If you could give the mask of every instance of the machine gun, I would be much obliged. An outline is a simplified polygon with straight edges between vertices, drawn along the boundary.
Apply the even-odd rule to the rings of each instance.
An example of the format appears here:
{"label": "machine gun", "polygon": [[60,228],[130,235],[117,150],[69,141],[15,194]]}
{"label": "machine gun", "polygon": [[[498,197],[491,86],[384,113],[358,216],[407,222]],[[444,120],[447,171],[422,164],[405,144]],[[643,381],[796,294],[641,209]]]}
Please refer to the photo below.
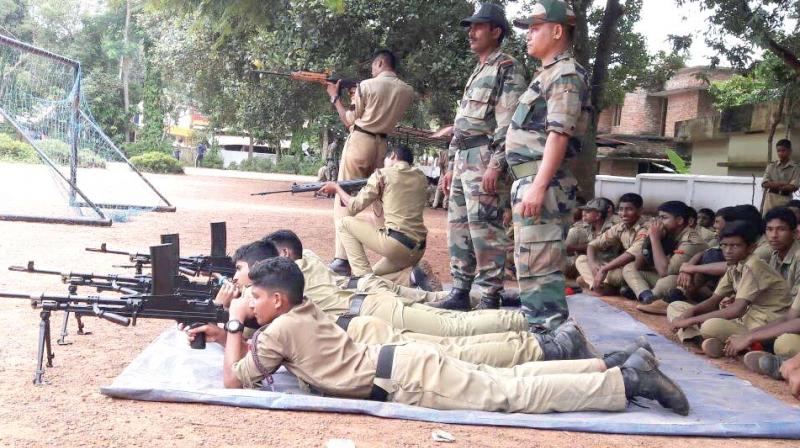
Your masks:
{"label": "machine gun", "polygon": [[[312,183],[293,183],[290,189],[282,190],[269,191],[251,194],[251,196],[261,196],[273,194],[290,193],[317,192],[326,182],[314,182]],[[348,193],[351,194],[359,190],[366,184],[368,179],[363,178],[361,179],[346,180],[335,182],[340,186]]]}
{"label": "machine gun", "polygon": [[[187,257],[177,257],[178,271],[182,274],[196,276],[205,273],[215,273],[230,277],[236,273],[235,264],[231,258],[226,255],[227,235],[225,222],[211,223],[211,255],[203,255]],[[133,265],[123,267],[134,267],[136,275],[141,275],[143,269],[151,264],[150,254],[109,249],[106,243],[102,243],[99,248],[85,248],[86,251],[127,256]],[[161,244],[173,244],[179,255],[180,249],[179,235],[175,234],[161,235]]]}
{"label": "machine gun", "polygon": [[279,76],[288,77],[294,80],[305,82],[317,83],[325,86],[328,84],[335,84],[341,81],[338,94],[340,96],[350,89],[354,88],[358,85],[359,81],[351,79],[342,78],[334,74],[330,71],[321,72],[301,71],[282,72],[278,71],[252,70],[252,73],[259,76],[263,75],[272,76]]}
{"label": "machine gun", "polygon": [[[53,311],[73,312],[76,316],[95,316],[123,326],[136,325],[137,319],[159,319],[174,320],[191,328],[207,323],[218,323],[227,322],[229,318],[228,311],[213,302],[212,298],[202,299],[175,293],[172,271],[174,267],[172,251],[169,245],[151,246],[152,288],[151,294],[134,294],[115,297],[67,295],[31,294],[16,292],[0,292],[0,298],[28,299],[33,308],[41,310],[40,317],[37,366],[33,384],[42,384],[45,362],[43,357],[47,356],[46,366],[51,368],[54,355],[51,347],[50,324],[50,316]],[[205,349],[205,336],[199,333],[191,345],[195,349]],[[253,326],[253,322],[248,322],[248,326]]]}

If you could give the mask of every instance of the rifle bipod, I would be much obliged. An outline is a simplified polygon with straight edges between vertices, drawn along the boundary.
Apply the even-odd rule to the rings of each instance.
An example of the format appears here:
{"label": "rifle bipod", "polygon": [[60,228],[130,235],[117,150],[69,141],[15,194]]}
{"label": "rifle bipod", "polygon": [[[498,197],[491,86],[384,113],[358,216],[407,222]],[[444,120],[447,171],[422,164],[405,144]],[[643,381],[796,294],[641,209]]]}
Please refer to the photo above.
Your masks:
{"label": "rifle bipod", "polygon": [[[70,311],[65,311],[62,326],[60,337],[57,341],[57,344],[62,346],[66,345],[70,345],[73,343],[65,340],[68,333],[68,322],[70,314]],[[81,335],[91,335],[91,332],[85,332],[84,329],[85,326],[82,320],[80,315],[74,315],[77,323],[78,329],[76,334]]]}
{"label": "rifle bipod", "polygon": [[40,324],[38,346],[38,353],[37,366],[33,382],[34,385],[42,385],[43,381],[42,379],[44,372],[44,359],[45,351],[46,349],[47,361],[46,367],[53,367],[52,361],[54,357],[51,345],[50,330],[50,320],[51,310],[42,310],[40,313]]}

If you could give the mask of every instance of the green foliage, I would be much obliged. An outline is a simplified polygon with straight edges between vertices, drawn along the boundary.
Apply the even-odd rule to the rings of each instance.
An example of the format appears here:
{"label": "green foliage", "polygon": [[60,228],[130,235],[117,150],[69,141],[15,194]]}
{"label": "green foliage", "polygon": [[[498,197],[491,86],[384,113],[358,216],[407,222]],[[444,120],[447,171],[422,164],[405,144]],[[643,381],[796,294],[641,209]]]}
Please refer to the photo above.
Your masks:
{"label": "green foliage", "polygon": [[690,174],[690,167],[686,163],[674,150],[669,149],[665,151],[670,162],[673,166],[678,174]]}
{"label": "green foliage", "polygon": [[[59,140],[51,139],[43,139],[35,143],[37,147],[55,163],[59,165],[69,165],[71,156],[71,149],[70,145]],[[105,160],[99,157],[89,149],[78,148],[78,167],[83,168],[105,168],[106,164]]]}
{"label": "green foliage", "polygon": [[184,174],[183,168],[179,162],[171,156],[162,152],[148,152],[132,157],[130,160],[140,171],[152,173],[169,174]]}
{"label": "green foliage", "polygon": [[127,157],[131,158],[132,157],[151,152],[157,152],[170,155],[172,152],[172,148],[170,144],[165,141],[158,141],[154,142],[142,139],[132,142],[123,144],[122,148]]}
{"label": "green foliage", "polygon": [[233,162],[229,165],[228,169],[243,171],[249,171],[269,173],[275,172],[275,167],[272,161],[269,159],[253,157],[252,159],[246,159],[239,163]]}
{"label": "green foliage", "polygon": [[0,161],[5,162],[27,163],[34,164],[40,163],[40,160],[35,150],[28,144],[18,140],[7,134],[0,133]]}
{"label": "green foliage", "polygon": [[148,58],[145,65],[146,69],[142,94],[144,123],[144,127],[136,138],[152,144],[163,141],[164,131],[164,125],[165,113],[162,100],[163,94],[163,89],[161,72],[160,68],[151,58],[153,57],[152,46],[148,40],[145,49]]}
{"label": "green foliage", "polygon": [[764,102],[777,101],[787,89],[798,89],[798,77],[781,60],[770,54],[766,54],[764,60],[756,64],[754,68],[748,75],[736,75],[725,81],[712,82],[710,90],[715,106],[719,109],[735,107],[747,104],[754,104]]}
{"label": "green foliage", "polygon": [[206,154],[201,165],[206,168],[221,169],[224,167],[224,162],[218,147],[212,147]]}

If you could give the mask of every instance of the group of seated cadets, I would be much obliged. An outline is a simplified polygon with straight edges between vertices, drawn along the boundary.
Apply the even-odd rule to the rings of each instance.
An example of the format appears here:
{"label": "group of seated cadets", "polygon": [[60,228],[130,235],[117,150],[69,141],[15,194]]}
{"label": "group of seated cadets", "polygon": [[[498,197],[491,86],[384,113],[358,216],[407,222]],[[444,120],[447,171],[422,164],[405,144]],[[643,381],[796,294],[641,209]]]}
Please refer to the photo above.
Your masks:
{"label": "group of seated cadets", "polygon": [[[680,388],[658,370],[658,364],[644,336],[622,349],[598,358],[573,320],[548,333],[531,333],[523,316],[518,311],[492,310],[463,313],[424,306],[424,300],[434,298],[398,287],[385,279],[358,280],[359,291],[344,289],[345,284],[289,230],[280,230],[238,249],[234,255],[236,274],[220,291],[217,301],[230,309],[231,321],[222,328],[213,324],[187,330],[190,339],[200,332],[226,347],[223,371],[225,387],[261,387],[272,380],[270,376],[282,364],[312,390],[326,395],[397,402],[434,408],[536,413],[588,410],[623,410],[633,397],[649,398],[681,415],[687,415],[690,405]],[[261,327],[247,340],[235,323],[255,318]]]}
{"label": "group of seated cadets", "polygon": [[577,258],[578,283],[599,295],[620,294],[639,301],[638,309],[646,313],[666,315],[671,328],[682,342],[698,344],[706,355],[712,357],[744,355],[743,362],[751,370],[779,379],[790,379],[790,374],[800,368],[800,244],[798,240],[798,221],[800,217],[800,201],[792,201],[786,206],[772,209],[763,217],[752,204],[721,208],[716,213],[704,208],[698,213],[682,202],[671,201],[660,204],[658,218],[649,221],[641,215],[642,198],[633,192],[620,197],[618,208],[621,222],[612,226],[587,244],[585,254]]}

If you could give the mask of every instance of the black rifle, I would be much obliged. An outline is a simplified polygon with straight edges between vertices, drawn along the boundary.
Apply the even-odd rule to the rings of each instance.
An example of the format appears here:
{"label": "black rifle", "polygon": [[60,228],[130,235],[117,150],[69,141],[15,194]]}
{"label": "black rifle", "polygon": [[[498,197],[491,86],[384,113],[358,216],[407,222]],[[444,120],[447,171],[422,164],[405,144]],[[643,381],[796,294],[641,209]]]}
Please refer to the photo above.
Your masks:
{"label": "black rifle", "polygon": [[[259,196],[283,193],[290,193],[317,192],[326,182],[315,182],[313,183],[293,183],[290,189],[282,190],[269,191],[251,194],[251,196]],[[351,194],[359,190],[366,184],[368,179],[362,178],[363,179],[358,179],[339,181],[335,182],[348,193]]]}
{"label": "black rifle", "polygon": [[[95,316],[123,326],[135,325],[138,319],[161,319],[174,320],[191,328],[207,323],[221,323],[229,321],[229,313],[222,306],[215,304],[211,298],[203,299],[174,293],[173,276],[171,271],[174,265],[170,245],[151,246],[152,286],[152,294],[136,294],[114,297],[67,295],[29,294],[17,292],[0,292],[0,298],[30,299],[32,307],[41,309],[39,330],[37,367],[33,382],[41,385],[44,372],[44,356],[47,356],[46,366],[51,368],[54,355],[51,347],[50,326],[50,314],[54,311],[72,312],[77,316]],[[198,334],[190,346],[196,349],[205,349],[205,334]],[[251,321],[248,326],[254,326]]]}

